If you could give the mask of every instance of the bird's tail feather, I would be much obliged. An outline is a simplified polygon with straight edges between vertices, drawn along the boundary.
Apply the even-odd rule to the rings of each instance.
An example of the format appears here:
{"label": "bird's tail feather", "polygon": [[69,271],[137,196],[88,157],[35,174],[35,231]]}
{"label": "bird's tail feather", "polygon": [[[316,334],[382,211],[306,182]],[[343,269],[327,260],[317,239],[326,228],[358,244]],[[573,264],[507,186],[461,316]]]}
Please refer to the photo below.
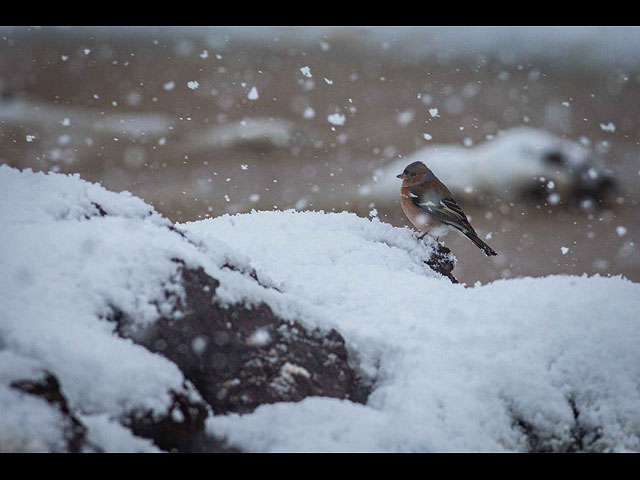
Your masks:
{"label": "bird's tail feather", "polygon": [[479,248],[488,256],[494,256],[498,254],[475,234],[476,233],[466,230],[460,230],[463,234]]}

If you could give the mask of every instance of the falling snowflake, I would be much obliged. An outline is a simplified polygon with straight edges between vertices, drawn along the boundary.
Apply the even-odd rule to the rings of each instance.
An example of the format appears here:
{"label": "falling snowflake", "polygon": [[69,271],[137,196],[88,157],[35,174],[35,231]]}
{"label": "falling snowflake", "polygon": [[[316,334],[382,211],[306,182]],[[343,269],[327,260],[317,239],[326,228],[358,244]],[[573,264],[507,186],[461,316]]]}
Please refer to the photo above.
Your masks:
{"label": "falling snowflake", "polygon": [[258,92],[255,86],[248,92],[247,98],[250,100],[256,100],[260,97],[259,96]]}
{"label": "falling snowflake", "polygon": [[344,115],[339,113],[335,113],[328,116],[327,119],[332,125],[335,125],[340,126],[344,125],[346,119]]}

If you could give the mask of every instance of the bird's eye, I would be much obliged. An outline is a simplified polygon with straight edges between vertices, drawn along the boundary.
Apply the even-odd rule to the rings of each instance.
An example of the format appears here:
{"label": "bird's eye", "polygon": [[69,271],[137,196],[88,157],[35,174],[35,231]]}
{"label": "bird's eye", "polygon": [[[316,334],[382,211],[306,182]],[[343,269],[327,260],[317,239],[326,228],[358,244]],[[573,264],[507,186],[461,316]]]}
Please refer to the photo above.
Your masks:
{"label": "bird's eye", "polygon": [[412,177],[416,175],[416,173],[414,172],[410,174]]}

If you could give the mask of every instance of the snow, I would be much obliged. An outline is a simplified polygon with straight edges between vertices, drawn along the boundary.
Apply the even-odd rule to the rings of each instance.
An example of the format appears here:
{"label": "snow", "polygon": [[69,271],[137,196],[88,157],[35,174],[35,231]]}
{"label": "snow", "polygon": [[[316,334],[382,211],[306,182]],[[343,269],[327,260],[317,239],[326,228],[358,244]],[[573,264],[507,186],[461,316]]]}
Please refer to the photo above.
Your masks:
{"label": "snow", "polygon": [[310,70],[311,69],[307,66],[300,68],[300,71],[305,77],[312,78],[313,75],[311,74]]}
{"label": "snow", "polygon": [[64,438],[60,430],[64,422],[60,414],[54,409],[49,408],[43,400],[33,397],[26,396],[15,390],[8,387],[9,383],[21,375],[32,375],[36,363],[24,357],[20,357],[7,350],[3,343],[0,352],[0,404],[3,408],[3,412],[0,416],[0,452],[15,451],[62,451],[64,447]]}
{"label": "snow", "polygon": [[[196,400],[201,397],[173,363],[113,334],[113,325],[103,319],[116,308],[143,322],[150,322],[161,314],[171,315],[172,305],[165,297],[165,291],[181,292],[171,281],[175,276],[177,266],[172,258],[194,259],[198,249],[167,228],[171,224],[141,200],[126,192],[115,194],[98,185],[84,182],[77,176],[23,172],[1,165],[0,173],[0,270],[4,273],[0,277],[0,396],[4,411],[0,425],[1,433],[28,443],[29,448],[59,451],[61,444],[55,433],[60,422],[55,410],[46,403],[8,388],[11,381],[40,375],[45,369],[55,373],[71,408],[87,416],[101,415],[116,423],[135,409],[164,412],[171,403],[170,389]],[[207,263],[211,269],[225,261],[222,257],[211,256]],[[94,424],[114,432],[115,427],[103,419]],[[29,438],[32,429],[41,443],[33,446]],[[109,215],[102,218],[94,201]]]}
{"label": "snow", "polygon": [[[169,388],[198,399],[198,394],[173,363],[113,334],[113,325],[103,319],[114,305],[142,323],[173,311],[163,292],[168,289],[181,296],[180,287],[173,284],[177,266],[170,258],[177,257],[221,280],[215,295],[221,304],[266,302],[279,317],[326,330],[334,327],[345,339],[353,367],[372,382],[372,393],[365,405],[332,398],[310,397],[301,402],[263,405],[252,413],[209,416],[206,427],[246,451],[524,451],[528,446],[515,418],[527,423],[543,441],[570,442],[577,408],[581,428],[598,429],[600,436],[586,447],[607,451],[640,451],[640,427],[640,285],[620,277],[558,276],[499,280],[486,285],[456,285],[424,265],[435,244],[418,242],[411,230],[346,212],[261,211],[175,225],[189,240],[168,229],[171,224],[141,200],[125,192],[117,194],[73,176],[20,171],[3,165],[0,169],[0,336],[0,449],[57,451],[63,448],[59,414],[45,402],[7,387],[15,379],[32,378],[44,369],[55,372],[71,407],[87,427],[89,440],[107,451],[157,451],[150,442],[133,436],[120,422],[124,414],[137,407],[166,412]],[[255,270],[264,287],[238,272],[220,268],[224,262]],[[282,376],[310,373],[285,364]],[[252,340],[259,344],[271,341],[259,330]],[[202,349],[204,339],[196,339],[191,348]],[[109,215],[101,217],[94,201]]]}
{"label": "snow", "polygon": [[412,122],[414,120],[415,116],[415,110],[411,109],[410,109],[399,113],[396,118],[397,123],[403,126],[408,124]]}
{"label": "snow", "polygon": [[260,97],[259,96],[256,86],[252,87],[247,96],[248,99],[251,100],[256,100]]}
{"label": "snow", "polygon": [[340,126],[344,125],[346,118],[345,120],[345,115],[338,113],[335,113],[328,115],[327,120],[333,125]]}
{"label": "snow", "polygon": [[474,145],[441,145],[435,144],[424,147],[405,157],[392,162],[375,173],[378,180],[365,185],[361,189],[360,194],[378,198],[395,199],[399,194],[399,182],[396,176],[407,165],[415,161],[423,161],[454,194],[463,192],[468,187],[477,192],[486,192],[499,195],[503,198],[517,197],[521,191],[530,189],[542,176],[553,183],[554,187],[562,194],[573,184],[574,176],[566,169],[544,160],[545,153],[552,151],[559,151],[566,155],[568,162],[575,168],[591,161],[591,150],[578,143],[559,138],[547,132],[527,127],[517,127],[501,132],[496,138]]}
{"label": "snow", "polygon": [[[58,175],[22,174],[3,165],[0,169],[1,192],[0,219],[4,227],[0,236],[2,256],[1,305],[2,342],[12,354],[3,364],[23,362],[25,358],[38,360],[40,366],[56,372],[73,406],[82,408],[85,413],[107,413],[113,416],[121,415],[124,409],[136,406],[159,410],[169,405],[168,387],[184,392],[182,375],[173,364],[112,335],[112,326],[97,317],[107,314],[111,306],[130,312],[143,321],[150,321],[171,306],[159,301],[157,307],[151,303],[163,297],[163,285],[153,278],[171,278],[176,269],[169,258],[170,244],[160,239],[154,243],[153,233],[168,223],[137,198],[123,194],[116,196],[95,185],[84,184],[78,178]],[[98,202],[111,216],[83,221],[85,215],[94,215],[98,212],[91,202]],[[173,256],[180,251],[174,248]]]}
{"label": "snow", "polygon": [[636,311],[640,308],[640,286],[622,278],[562,276],[505,280],[471,288],[449,283],[420,264],[424,254],[406,229],[395,229],[375,219],[366,222],[352,214],[325,214],[318,212],[255,212],[251,214],[220,217],[180,226],[205,244],[211,238],[231,244],[250,259],[251,266],[294,303],[269,302],[276,313],[340,331],[363,372],[375,379],[375,388],[366,406],[330,399],[308,399],[298,404],[262,406],[252,414],[214,417],[208,422],[211,430],[224,433],[238,446],[258,451],[315,451],[319,450],[396,451],[506,451],[523,449],[523,434],[513,426],[512,411],[531,423],[545,435],[566,438],[574,422],[568,398],[575,399],[583,418],[603,428],[602,448],[620,451],[639,449],[639,424],[628,421],[640,412],[640,353],[637,348],[640,332]]}

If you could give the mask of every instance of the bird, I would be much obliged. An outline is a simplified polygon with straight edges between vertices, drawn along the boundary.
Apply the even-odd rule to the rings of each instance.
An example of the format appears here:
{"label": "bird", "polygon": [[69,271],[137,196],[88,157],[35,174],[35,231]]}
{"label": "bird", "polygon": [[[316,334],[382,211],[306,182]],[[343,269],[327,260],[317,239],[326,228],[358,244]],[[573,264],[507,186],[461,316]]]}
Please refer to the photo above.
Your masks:
{"label": "bird", "polygon": [[422,239],[427,233],[439,240],[439,237],[445,235],[452,229],[465,236],[488,256],[498,255],[492,248],[480,239],[457,202],[453,199],[449,190],[423,162],[417,161],[408,165],[397,177],[403,180],[401,187],[401,207],[406,216],[416,228],[424,234],[417,238]]}

